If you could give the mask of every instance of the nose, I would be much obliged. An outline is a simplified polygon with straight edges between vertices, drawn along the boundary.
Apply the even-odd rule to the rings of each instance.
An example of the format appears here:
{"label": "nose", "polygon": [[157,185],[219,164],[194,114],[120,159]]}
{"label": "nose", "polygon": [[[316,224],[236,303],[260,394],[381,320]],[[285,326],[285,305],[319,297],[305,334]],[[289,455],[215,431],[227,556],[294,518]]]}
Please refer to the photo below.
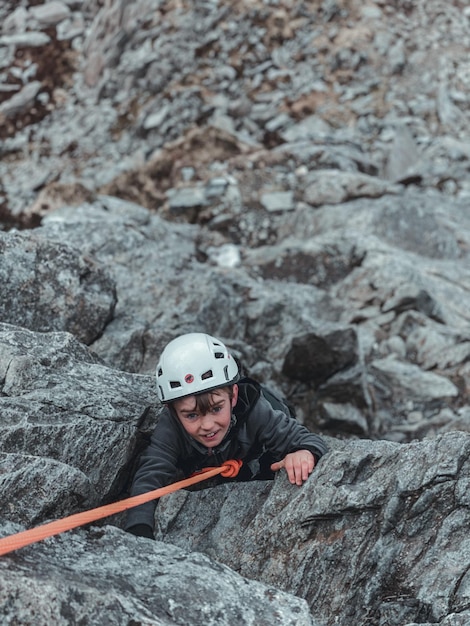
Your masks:
{"label": "nose", "polygon": [[212,430],[214,422],[212,416],[209,413],[203,414],[200,419],[200,425],[202,430],[209,432]]}

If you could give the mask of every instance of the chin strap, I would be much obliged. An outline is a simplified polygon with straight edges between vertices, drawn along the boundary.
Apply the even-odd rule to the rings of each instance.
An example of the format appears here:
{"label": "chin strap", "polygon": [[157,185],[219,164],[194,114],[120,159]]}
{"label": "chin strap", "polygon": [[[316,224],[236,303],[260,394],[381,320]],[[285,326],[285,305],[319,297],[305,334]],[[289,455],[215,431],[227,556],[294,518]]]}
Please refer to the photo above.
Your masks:
{"label": "chin strap", "polygon": [[190,477],[161,488],[116,502],[76,514],[21,532],[0,539],[0,556],[55,535],[104,518],[137,506],[218,475],[227,478],[233,478],[237,476],[242,464],[241,460],[229,460],[217,467],[206,468]]}

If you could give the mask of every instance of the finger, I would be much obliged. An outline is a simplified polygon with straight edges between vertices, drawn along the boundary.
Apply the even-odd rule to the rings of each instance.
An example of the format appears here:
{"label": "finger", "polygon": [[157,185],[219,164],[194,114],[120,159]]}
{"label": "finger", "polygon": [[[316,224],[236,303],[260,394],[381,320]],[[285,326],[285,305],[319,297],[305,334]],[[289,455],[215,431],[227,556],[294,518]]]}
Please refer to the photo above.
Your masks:
{"label": "finger", "polygon": [[302,484],[302,467],[301,458],[298,454],[294,453],[286,456],[284,460],[284,464],[290,483],[300,485]]}
{"label": "finger", "polygon": [[284,467],[284,461],[279,461],[279,462],[272,463],[270,467],[273,472],[278,471]]}
{"label": "finger", "polygon": [[313,471],[315,462],[314,459],[313,455],[309,455],[302,464],[302,479],[305,481]]}
{"label": "finger", "polygon": [[302,485],[302,476],[301,467],[298,461],[295,457],[291,457],[287,456],[285,460],[285,468],[287,472],[289,481],[293,484]]}
{"label": "finger", "polygon": [[292,469],[293,470],[291,482],[296,484],[300,486],[308,478],[310,474],[313,470],[314,464],[313,455],[309,454],[299,455],[293,458]]}

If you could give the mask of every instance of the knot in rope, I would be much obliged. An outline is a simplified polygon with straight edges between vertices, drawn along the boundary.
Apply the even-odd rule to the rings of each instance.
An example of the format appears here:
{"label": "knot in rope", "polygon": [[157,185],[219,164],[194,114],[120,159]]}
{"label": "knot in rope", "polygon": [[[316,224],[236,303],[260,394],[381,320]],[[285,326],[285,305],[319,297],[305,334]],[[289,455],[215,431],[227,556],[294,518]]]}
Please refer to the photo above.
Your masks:
{"label": "knot in rope", "polygon": [[223,469],[220,476],[228,478],[232,478],[237,476],[242,465],[242,460],[228,460],[222,464]]}

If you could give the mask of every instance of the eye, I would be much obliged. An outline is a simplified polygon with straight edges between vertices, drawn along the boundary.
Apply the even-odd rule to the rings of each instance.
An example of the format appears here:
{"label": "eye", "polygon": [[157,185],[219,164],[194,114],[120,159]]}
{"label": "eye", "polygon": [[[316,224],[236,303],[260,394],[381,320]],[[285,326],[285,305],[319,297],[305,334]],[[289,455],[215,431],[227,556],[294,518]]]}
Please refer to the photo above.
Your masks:
{"label": "eye", "polygon": [[211,411],[213,414],[217,414],[221,411],[223,407],[221,405],[217,405],[212,408]]}
{"label": "eye", "polygon": [[187,420],[191,421],[195,421],[198,417],[198,413],[189,413],[184,416]]}

